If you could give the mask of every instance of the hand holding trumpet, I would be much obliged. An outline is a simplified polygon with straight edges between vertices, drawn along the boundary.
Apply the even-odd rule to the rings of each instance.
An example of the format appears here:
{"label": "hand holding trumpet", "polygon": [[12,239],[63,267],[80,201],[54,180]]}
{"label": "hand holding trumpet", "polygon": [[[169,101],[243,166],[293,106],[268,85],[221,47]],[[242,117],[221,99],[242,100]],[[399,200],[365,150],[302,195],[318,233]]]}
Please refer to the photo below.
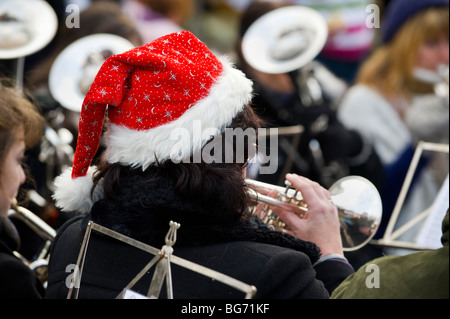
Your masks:
{"label": "hand holding trumpet", "polygon": [[[307,213],[302,219],[291,210],[279,207],[272,207],[273,212],[285,223],[287,227],[283,231],[291,235],[306,241],[314,242],[321,250],[322,256],[333,254],[343,255],[342,239],[340,233],[340,223],[336,206],[332,203],[330,192],[317,183],[306,178],[295,174],[286,174],[286,180],[292,184],[292,187],[301,192],[303,199],[308,205]],[[264,195],[272,197],[276,196],[277,191],[271,190],[267,190]],[[255,213],[260,216],[263,204],[260,204]]]}

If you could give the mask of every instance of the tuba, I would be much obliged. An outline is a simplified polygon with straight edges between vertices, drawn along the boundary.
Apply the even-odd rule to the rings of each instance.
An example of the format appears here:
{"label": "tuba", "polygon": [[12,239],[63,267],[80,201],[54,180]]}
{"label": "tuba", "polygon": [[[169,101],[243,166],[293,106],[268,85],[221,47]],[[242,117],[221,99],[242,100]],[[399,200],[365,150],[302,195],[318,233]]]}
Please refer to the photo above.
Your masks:
{"label": "tuba", "polygon": [[[337,207],[340,224],[340,228],[344,251],[354,251],[363,247],[371,240],[376,233],[381,222],[382,212],[382,203],[381,198],[375,186],[365,178],[357,176],[349,176],[341,179],[334,183],[329,189],[333,203]],[[291,211],[301,218],[305,218],[308,213],[307,203],[303,200],[300,192],[292,188],[292,186],[289,182],[285,182],[286,186],[285,188],[246,178],[245,182],[249,189],[250,196],[259,203],[265,204],[260,217],[263,222],[274,229],[282,231],[288,229],[287,225],[275,214],[272,208],[277,208],[286,209]],[[260,194],[265,191],[276,190],[278,194],[276,198]]]}

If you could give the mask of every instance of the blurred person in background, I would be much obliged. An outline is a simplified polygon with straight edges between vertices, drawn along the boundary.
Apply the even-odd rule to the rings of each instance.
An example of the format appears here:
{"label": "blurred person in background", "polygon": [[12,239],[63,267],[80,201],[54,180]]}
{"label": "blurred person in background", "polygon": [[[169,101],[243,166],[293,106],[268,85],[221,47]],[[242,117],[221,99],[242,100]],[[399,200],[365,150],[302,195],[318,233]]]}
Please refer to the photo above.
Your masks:
{"label": "blurred person in background", "polygon": [[[290,5],[299,5],[308,7],[315,10],[321,14],[327,22],[329,35],[327,42],[322,50],[316,59],[329,69],[334,75],[343,80],[348,84],[352,84],[356,73],[360,65],[370,52],[375,42],[376,26],[374,23],[380,20],[372,21],[370,15],[375,13],[370,11],[369,5],[375,1],[369,0],[276,0],[265,0],[265,2],[278,2]],[[239,13],[243,13],[251,4],[258,0],[225,0],[229,5]]]}
{"label": "blurred person in background", "polygon": [[[384,219],[378,235],[382,235],[398,197],[418,142],[422,141],[448,144],[449,109],[448,90],[449,36],[449,17],[448,0],[397,0],[391,2],[385,9],[381,27],[381,44],[362,65],[355,85],[349,89],[338,109],[339,118],[345,125],[358,131],[373,144],[383,164],[386,180],[380,191],[383,202]],[[429,207],[448,172],[448,158],[442,167],[435,168],[437,155],[424,154],[418,168],[403,209],[405,213],[400,216],[409,220],[411,216]],[[446,82],[445,75],[440,75],[439,70],[447,71],[447,91],[442,94],[436,93],[436,85]],[[409,236],[414,236],[412,231]]]}
{"label": "blurred person in background", "polygon": [[124,0],[122,6],[122,10],[134,24],[143,39],[143,43],[147,43],[164,35],[184,30],[184,26],[189,20],[193,14],[195,4],[193,0]]}
{"label": "blurred person in background", "polygon": [[18,94],[14,87],[9,86],[6,80],[1,80],[0,85],[0,203],[0,299],[39,299],[44,297],[44,288],[30,268],[13,253],[18,250],[21,244],[20,235],[14,224],[8,216],[12,203],[19,198],[19,192],[21,185],[25,183],[28,177],[23,167],[25,160],[25,151],[39,142],[42,135],[44,123],[43,119],[39,112],[29,100]]}
{"label": "blurred person in background", "polygon": [[[268,74],[255,69],[246,60],[241,48],[241,44],[247,30],[260,17],[274,10],[292,5],[283,2],[269,1],[253,1],[243,13],[239,31],[240,39],[237,49],[239,55],[240,67],[254,83],[256,93],[251,104],[258,115],[262,116],[269,127],[285,127],[301,125],[305,128],[297,151],[303,159],[304,165],[295,164],[292,170],[318,182],[325,187],[330,187],[337,179],[351,174],[366,177],[376,185],[380,185],[383,177],[381,173],[381,164],[371,145],[364,140],[359,133],[344,126],[337,118],[335,109],[340,98],[345,91],[346,85],[320,63],[313,61],[311,73],[320,83],[323,94],[322,102],[311,105],[304,105],[290,75],[286,73],[276,74]],[[318,140],[323,158],[318,159],[311,155],[310,144],[311,140]],[[277,176],[273,175],[267,182],[273,182],[277,180]],[[284,166],[285,159],[279,158],[280,167]],[[328,118],[325,125],[318,125],[324,118]],[[279,151],[280,156],[283,156],[283,151]]]}
{"label": "blurred person in background", "polygon": [[329,37],[327,42],[317,58],[322,63],[339,78],[343,79],[349,84],[353,83],[358,69],[361,63],[366,59],[372,48],[375,42],[376,24],[379,20],[369,22],[375,25],[367,23],[372,12],[367,10],[374,1],[368,0],[342,0],[338,1],[334,0],[292,0],[296,4],[306,6],[316,10],[322,14],[326,20],[328,24]]}

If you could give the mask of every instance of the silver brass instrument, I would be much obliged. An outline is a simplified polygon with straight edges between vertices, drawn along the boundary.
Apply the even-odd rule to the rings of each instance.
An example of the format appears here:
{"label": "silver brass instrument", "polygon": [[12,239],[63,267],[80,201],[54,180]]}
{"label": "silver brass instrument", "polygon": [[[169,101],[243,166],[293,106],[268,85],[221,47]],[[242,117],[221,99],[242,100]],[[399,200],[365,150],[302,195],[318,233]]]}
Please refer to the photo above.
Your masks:
{"label": "silver brass instrument", "polygon": [[297,89],[299,98],[304,106],[311,106],[321,104],[323,100],[322,87],[314,73],[311,63],[324,47],[328,37],[328,27],[325,18],[316,10],[303,6],[291,6],[276,9],[259,17],[248,29],[245,33],[242,42],[242,52],[247,63],[260,72],[271,74],[278,74],[285,73],[290,74],[294,85]]}
{"label": "silver brass instrument", "polygon": [[34,261],[30,262],[24,257],[17,252],[15,252],[18,257],[23,260],[36,275],[39,280],[45,285],[48,275],[48,267],[49,249],[52,242],[56,235],[56,231],[43,220],[29,210],[21,206],[18,206],[14,201],[11,206],[12,209],[8,212],[8,216],[17,218],[21,220],[39,236],[45,240],[45,242],[42,248],[37,255],[36,259]]}
{"label": "silver brass instrument", "polygon": [[[331,198],[337,208],[340,221],[341,234],[344,251],[353,251],[361,248],[367,244],[373,237],[376,233],[381,222],[382,212],[382,205],[381,198],[375,186],[365,178],[357,176],[349,176],[339,180],[330,187]],[[273,207],[289,210],[297,214],[300,218],[304,218],[308,212],[307,203],[304,202],[300,192],[292,188],[288,181],[285,188],[250,179],[244,180],[250,189],[250,194],[257,202],[265,204],[260,217],[263,222],[277,230],[288,229],[284,222],[272,211]],[[274,190],[278,192],[276,199],[260,193],[264,191],[269,191]]]}

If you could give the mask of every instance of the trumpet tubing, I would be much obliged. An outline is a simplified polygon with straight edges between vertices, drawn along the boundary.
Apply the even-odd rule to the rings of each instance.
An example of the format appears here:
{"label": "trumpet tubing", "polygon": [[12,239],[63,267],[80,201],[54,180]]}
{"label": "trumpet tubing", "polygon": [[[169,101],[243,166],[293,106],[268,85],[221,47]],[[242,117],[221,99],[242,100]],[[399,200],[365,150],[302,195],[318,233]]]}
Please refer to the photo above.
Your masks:
{"label": "trumpet tubing", "polygon": [[44,239],[52,241],[56,235],[56,231],[44,221],[36,215],[27,209],[23,207],[19,206],[13,206],[13,211],[10,215],[18,218],[21,220],[41,237]]}
{"label": "trumpet tubing", "polygon": [[50,246],[56,235],[56,231],[43,220],[32,212],[22,206],[18,206],[16,201],[14,199],[11,205],[11,209],[8,214],[8,216],[18,218],[23,222],[40,237],[45,241],[42,249],[38,252],[36,260],[31,262],[17,252],[15,253],[36,275],[39,280],[45,285],[47,281],[48,269],[48,261]]}

